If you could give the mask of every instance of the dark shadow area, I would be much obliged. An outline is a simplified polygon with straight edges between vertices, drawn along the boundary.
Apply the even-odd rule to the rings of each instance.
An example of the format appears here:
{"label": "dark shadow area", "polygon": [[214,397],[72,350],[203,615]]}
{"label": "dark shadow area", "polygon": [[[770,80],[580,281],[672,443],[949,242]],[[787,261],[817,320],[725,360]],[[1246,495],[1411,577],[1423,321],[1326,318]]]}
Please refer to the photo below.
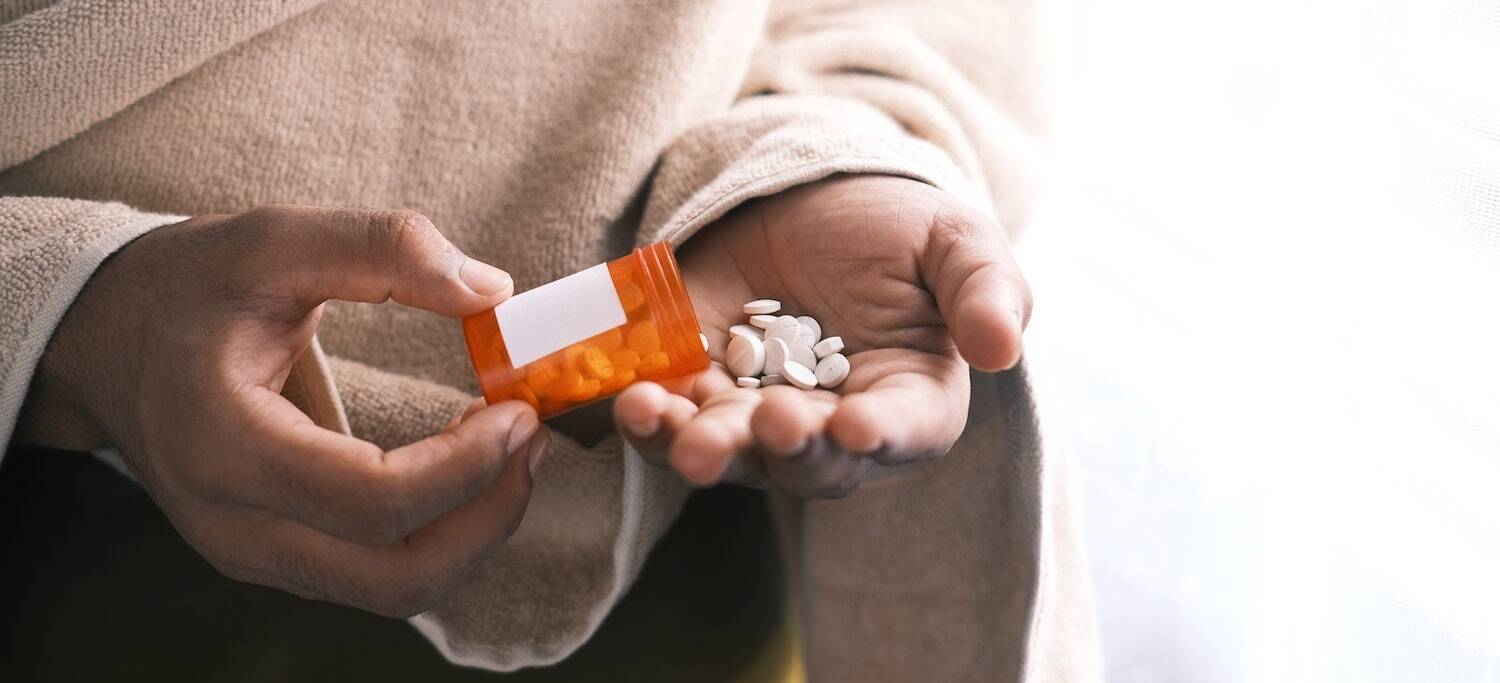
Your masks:
{"label": "dark shadow area", "polygon": [[782,615],[782,584],[769,516],[761,492],[725,487],[697,493],[649,559],[638,582],[589,643],[557,667],[501,675],[451,666],[407,623],[328,604],[304,601],[271,589],[235,582],[220,575],[182,540],[142,490],[87,454],[16,448],[0,469],[0,656],[6,681],[133,680],[255,681],[394,680],[437,681],[501,680],[514,681],[724,680],[745,667],[771,635]]}

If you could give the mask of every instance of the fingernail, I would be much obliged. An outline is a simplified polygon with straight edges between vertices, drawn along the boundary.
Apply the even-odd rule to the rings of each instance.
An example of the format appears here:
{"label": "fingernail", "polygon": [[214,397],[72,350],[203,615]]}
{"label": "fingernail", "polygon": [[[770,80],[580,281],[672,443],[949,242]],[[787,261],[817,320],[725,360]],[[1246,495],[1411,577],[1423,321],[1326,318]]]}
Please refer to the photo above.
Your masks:
{"label": "fingernail", "polygon": [[507,457],[519,453],[524,444],[537,432],[539,425],[538,419],[527,411],[517,418],[507,439],[506,450]]}
{"label": "fingernail", "polygon": [[541,432],[534,437],[530,443],[527,454],[529,471],[534,478],[539,470],[542,463],[550,451],[550,436],[545,432]]}
{"label": "fingernail", "polygon": [[637,439],[649,439],[655,436],[660,429],[660,420],[656,418],[647,421],[644,425],[627,422],[625,426],[633,437]]}
{"label": "fingernail", "polygon": [[789,447],[783,448],[767,444],[769,451],[774,455],[785,457],[794,455],[803,451],[807,448],[809,441],[808,437],[804,437],[794,443]]}
{"label": "fingernail", "polygon": [[468,257],[460,270],[460,277],[467,286],[476,293],[482,296],[490,296],[504,292],[509,292],[513,287],[513,282],[511,278],[506,272],[488,264]]}

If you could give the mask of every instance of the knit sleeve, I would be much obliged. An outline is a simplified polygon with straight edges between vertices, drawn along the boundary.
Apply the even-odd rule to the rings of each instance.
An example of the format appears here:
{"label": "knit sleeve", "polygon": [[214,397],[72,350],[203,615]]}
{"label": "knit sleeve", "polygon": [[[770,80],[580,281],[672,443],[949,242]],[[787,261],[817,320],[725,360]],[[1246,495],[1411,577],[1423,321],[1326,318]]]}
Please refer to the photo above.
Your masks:
{"label": "knit sleeve", "polygon": [[905,176],[931,184],[998,218],[1013,235],[1029,213],[1036,183],[1038,118],[1032,84],[1018,81],[1033,70],[1025,3],[1005,2],[789,2],[772,8],[764,41],[754,56],[736,100],[728,110],[687,130],[664,152],[653,184],[640,235],[642,243],[665,240],[677,244],[744,201],[839,173],[877,173]]}
{"label": "knit sleeve", "polygon": [[0,197],[0,448],[9,445],[31,378],[57,325],[90,276],[108,256],[138,236],[154,228],[185,219],[181,217],[137,211],[123,204],[65,199],[29,197]]}

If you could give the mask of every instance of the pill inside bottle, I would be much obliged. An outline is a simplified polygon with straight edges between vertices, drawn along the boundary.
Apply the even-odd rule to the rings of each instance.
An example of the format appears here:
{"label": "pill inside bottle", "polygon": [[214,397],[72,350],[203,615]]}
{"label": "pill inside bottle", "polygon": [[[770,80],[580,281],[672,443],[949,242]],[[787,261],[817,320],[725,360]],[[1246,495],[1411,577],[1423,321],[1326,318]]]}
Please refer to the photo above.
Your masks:
{"label": "pill inside bottle", "polygon": [[467,347],[488,404],[515,399],[530,403],[544,419],[615,394],[637,380],[661,381],[702,371],[710,365],[689,295],[669,245],[658,243],[513,296],[494,308],[462,319]]}

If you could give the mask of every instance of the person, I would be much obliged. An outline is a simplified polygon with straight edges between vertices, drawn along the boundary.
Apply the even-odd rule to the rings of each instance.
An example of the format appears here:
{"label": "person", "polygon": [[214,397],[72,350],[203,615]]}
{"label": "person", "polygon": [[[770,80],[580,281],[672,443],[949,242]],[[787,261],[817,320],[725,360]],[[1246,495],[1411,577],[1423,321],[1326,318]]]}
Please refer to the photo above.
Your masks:
{"label": "person", "polygon": [[[770,489],[813,680],[1059,679],[1095,676],[1091,618],[1061,457],[1046,439],[1020,354],[1032,299],[1008,246],[1031,210],[1041,112],[1030,2],[544,3],[272,2],[224,3],[13,0],[0,4],[0,140],[1,442],[115,452],[189,544],[226,576],[411,621],[452,661],[499,670],[555,663],[579,647],[621,597],[692,487],[736,482]],[[512,294],[656,240],[673,243],[705,329],[722,335],[749,298],[774,297],[840,331],[854,353],[854,372],[837,394],[741,389],[715,371],[682,388],[635,384],[606,413],[547,427],[521,402],[482,405],[455,320]]]}

